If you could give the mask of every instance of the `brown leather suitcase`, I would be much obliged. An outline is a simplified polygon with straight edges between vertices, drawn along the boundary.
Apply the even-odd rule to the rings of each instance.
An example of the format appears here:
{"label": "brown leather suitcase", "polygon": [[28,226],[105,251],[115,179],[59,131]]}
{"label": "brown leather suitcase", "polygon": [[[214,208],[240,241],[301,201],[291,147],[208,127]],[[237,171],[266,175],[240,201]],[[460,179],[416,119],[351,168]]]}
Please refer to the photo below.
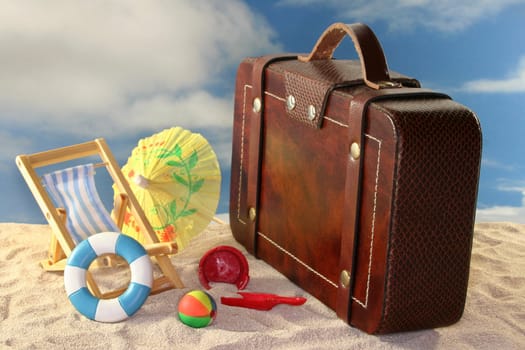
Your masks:
{"label": "brown leather suitcase", "polygon": [[[335,23],[324,32],[310,55],[279,55],[245,59],[239,66],[236,82],[230,200],[230,222],[233,235],[251,253],[267,262],[305,290],[336,311],[338,316],[350,324],[369,333],[387,333],[447,326],[459,320],[463,312],[467,288],[481,155],[481,132],[479,123],[473,112],[443,94],[420,88],[418,81],[388,70],[381,46],[374,34],[367,25]],[[359,61],[331,59],[342,38],[351,36],[359,56]]]}

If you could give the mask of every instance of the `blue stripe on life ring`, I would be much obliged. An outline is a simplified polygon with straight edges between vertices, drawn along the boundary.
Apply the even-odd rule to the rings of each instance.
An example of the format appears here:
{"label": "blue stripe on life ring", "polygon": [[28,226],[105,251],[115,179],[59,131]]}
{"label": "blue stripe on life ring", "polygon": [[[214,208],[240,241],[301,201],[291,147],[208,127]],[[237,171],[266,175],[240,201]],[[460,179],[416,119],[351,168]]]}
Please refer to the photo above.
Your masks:
{"label": "blue stripe on life ring", "polygon": [[138,258],[147,254],[145,250],[142,245],[137,246],[137,241],[129,236],[123,235],[121,234],[118,238],[115,247],[115,253],[123,258],[130,264]]}
{"label": "blue stripe on life ring", "polygon": [[87,287],[83,287],[72,294],[68,296],[71,302],[80,313],[84,315],[90,319],[95,320],[96,311],[99,303],[100,299],[94,297],[90,292]]}
{"label": "blue stripe on life ring", "polygon": [[[116,322],[121,321],[131,316],[139,310],[149,295],[153,279],[153,273],[151,261],[142,245],[132,238],[116,232],[107,232],[94,235],[78,244],[68,259],[64,274],[65,289],[70,301],[79,312],[90,319],[102,322]],[[109,299],[98,299],[90,293],[86,285],[86,273],[91,263],[98,257],[108,253],[114,253],[124,258],[129,265],[131,273],[131,281],[126,291],[117,298]]]}
{"label": "blue stripe on life ring", "polygon": [[129,286],[127,290],[118,298],[120,303],[122,307],[128,315],[134,314],[142,305],[149,295],[151,288],[144,286],[144,285],[132,282]]}
{"label": "blue stripe on life ring", "polygon": [[67,264],[71,266],[75,266],[81,268],[88,269],[90,264],[98,257],[97,253],[94,251],[89,242],[89,240],[85,240],[80,243],[77,246],[72,252],[72,253],[68,259]]}

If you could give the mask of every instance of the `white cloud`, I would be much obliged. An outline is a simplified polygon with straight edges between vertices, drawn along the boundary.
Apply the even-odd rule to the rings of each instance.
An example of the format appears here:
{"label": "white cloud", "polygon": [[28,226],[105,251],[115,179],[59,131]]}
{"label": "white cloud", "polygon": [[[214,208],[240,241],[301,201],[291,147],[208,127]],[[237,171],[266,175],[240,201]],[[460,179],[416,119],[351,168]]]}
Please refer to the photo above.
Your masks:
{"label": "white cloud", "polygon": [[327,6],[337,9],[337,13],[344,18],[353,21],[367,22],[382,21],[386,22],[391,29],[408,29],[416,27],[424,27],[445,32],[461,30],[487,17],[498,13],[509,6],[525,2],[524,0],[444,0],[440,1],[426,0],[399,0],[386,2],[382,0],[355,0],[351,1],[343,0],[281,0],[280,5],[297,6]]}
{"label": "white cloud", "polygon": [[53,130],[91,137],[113,135],[131,128],[149,130],[173,125],[178,119],[189,128],[224,123],[231,113],[232,98],[212,95],[211,89],[224,78],[225,71],[233,69],[245,56],[278,51],[279,47],[273,42],[274,34],[262,18],[256,15],[240,0],[209,1],[203,0],[185,0],[171,1],[151,0],[105,1],[59,0],[48,2],[33,0],[0,1],[0,46],[2,50],[0,57],[0,123],[7,126],[15,124],[48,132]]}
{"label": "white cloud", "polygon": [[519,207],[509,206],[497,206],[486,208],[481,209],[477,209],[476,216],[476,222],[508,222],[521,223],[525,224],[525,205]]}
{"label": "white cloud", "polygon": [[232,110],[233,98],[229,99],[217,98],[204,91],[200,90],[178,98],[174,98],[170,96],[158,95],[148,99],[141,100],[129,105],[127,109],[119,112],[123,115],[116,115],[109,118],[109,120],[119,121],[125,119],[129,121],[124,125],[117,125],[113,122],[111,127],[118,128],[120,134],[128,134],[136,130],[141,129],[148,133],[153,133],[168,127],[175,125],[196,131],[206,129],[206,137],[211,144],[222,166],[229,166],[231,158],[231,130],[233,123],[233,114]]}
{"label": "white cloud", "polygon": [[497,169],[508,171],[511,171],[516,170],[517,166],[514,164],[508,164],[502,163],[496,160],[483,157],[482,160],[482,167],[485,167]]}
{"label": "white cloud", "polygon": [[[181,124],[188,123],[195,127],[231,127],[233,117],[231,113],[233,101],[233,98],[229,99],[219,98],[214,96],[203,90],[194,91],[190,94],[174,98],[175,97],[164,95],[157,95],[149,99],[143,99],[129,105],[127,110],[123,111],[124,115],[120,116],[117,115],[115,119],[120,120],[127,117],[130,122],[128,127],[134,127],[135,123],[139,125],[144,124],[144,119],[151,126],[152,130],[157,129],[162,126],[154,123],[165,124],[168,119],[170,123]],[[187,120],[187,116],[191,116],[192,120]],[[150,117],[155,115],[155,119]]]}
{"label": "white cloud", "polygon": [[461,90],[469,92],[480,93],[525,93],[525,56],[522,56],[516,69],[503,79],[482,79],[466,82]]}
{"label": "white cloud", "polygon": [[522,197],[521,206],[495,206],[482,208],[478,208],[476,214],[476,222],[508,222],[525,223],[525,183],[522,181],[511,181],[507,182],[501,182],[497,189],[501,191],[519,193]]}

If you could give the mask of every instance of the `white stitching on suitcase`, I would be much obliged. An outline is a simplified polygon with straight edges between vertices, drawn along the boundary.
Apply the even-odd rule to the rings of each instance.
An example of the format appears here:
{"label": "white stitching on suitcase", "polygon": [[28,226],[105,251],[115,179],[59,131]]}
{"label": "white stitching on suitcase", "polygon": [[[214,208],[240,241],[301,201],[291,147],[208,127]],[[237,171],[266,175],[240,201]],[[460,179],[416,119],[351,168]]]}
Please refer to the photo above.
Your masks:
{"label": "white stitching on suitcase", "polygon": [[240,217],[240,211],[241,207],[240,203],[241,199],[242,179],[242,167],[244,160],[244,148],[245,128],[246,106],[246,98],[247,94],[246,92],[247,88],[254,88],[251,85],[245,84],[243,88],[243,107],[242,116],[241,139],[241,151],[240,156],[239,179],[238,193],[237,204],[237,220],[241,223],[247,225]]}
{"label": "white stitching on suitcase", "polygon": [[260,232],[258,232],[258,234],[284,253],[293,259],[311,272],[325,281],[331,285],[336,288],[338,287],[337,284],[336,284],[318,272],[298,258],[282,247],[270,238],[264,234]]}
{"label": "white stitching on suitcase", "polygon": [[[244,147],[245,131],[246,109],[246,102],[247,90],[248,88],[253,89],[253,85],[245,84],[243,88],[243,107],[242,116],[241,139],[241,149],[240,158],[239,177],[239,181],[237,201],[237,220],[241,223],[246,225],[246,222],[241,219],[240,214],[241,206],[240,202],[241,202],[242,178],[242,167],[244,160]],[[281,101],[285,102],[285,99],[266,91],[264,93]]]}
{"label": "white stitching on suitcase", "polygon": [[283,102],[286,102],[286,99],[284,98],[282,98],[267,91],[263,92],[267,95],[268,95]]}
{"label": "white stitching on suitcase", "polygon": [[331,118],[332,117],[324,116],[323,119],[327,120],[337,125],[347,128],[349,127],[348,125]]}
{"label": "white stitching on suitcase", "polygon": [[[373,246],[375,234],[375,226],[377,202],[378,184],[380,165],[380,160],[382,141],[370,135],[365,134],[365,137],[378,142],[378,149],[376,173],[372,218],[371,237],[371,242],[369,254],[369,261],[366,294],[364,303],[360,300],[354,297],[351,298],[364,308],[367,308],[370,284],[373,253]],[[244,137],[246,110],[246,92],[247,88],[253,88],[253,86],[247,84],[244,85],[243,108],[242,119],[241,142],[240,168],[239,185],[237,205],[237,220],[246,225],[246,223],[240,219],[240,201],[242,185],[242,167],[244,159]],[[289,256],[310,271],[337,289],[338,285],[327,278],[299,259],[262,233],[258,232],[262,237],[284,253]],[[324,115],[325,119],[337,125],[348,128],[349,126],[334,119]],[[269,92],[265,91],[264,94],[279,100],[285,102],[286,100]],[[394,129],[393,121],[389,118],[393,128]]]}
{"label": "white stitching on suitcase", "polygon": [[371,272],[373,256],[373,252],[375,232],[375,225],[376,215],[377,201],[378,185],[380,165],[381,148],[382,144],[381,140],[380,140],[367,134],[365,136],[377,142],[378,142],[378,148],[377,159],[376,174],[374,192],[373,208],[372,217],[371,237],[371,241],[369,253],[369,260],[367,282],[365,301],[365,303],[363,306],[362,302],[353,297],[352,299],[359,303],[361,305],[366,308],[368,304],[369,292],[370,286]]}
{"label": "white stitching on suitcase", "polygon": [[[371,238],[371,242],[369,254],[369,262],[367,274],[367,285],[366,290],[365,299],[364,303],[353,296],[352,299],[363,307],[367,309],[369,295],[371,274],[373,254],[373,248],[375,233],[375,226],[376,214],[377,202],[378,184],[380,164],[381,147],[382,141],[368,134],[365,134],[365,138],[366,137],[377,142],[378,144],[378,149],[377,162],[375,183],[374,192],[373,208],[372,217]],[[325,115],[324,119],[342,127],[349,128],[349,125],[345,124]],[[393,121],[389,118],[388,118],[392,126],[393,128]]]}
{"label": "white stitching on suitcase", "polygon": [[[239,181],[237,201],[237,220],[243,224],[247,224],[240,217],[241,204],[242,176],[242,167],[244,160],[244,148],[245,130],[246,108],[246,102],[247,90],[248,88],[252,89],[253,85],[245,84],[243,88],[243,107],[242,116],[241,139],[241,151],[240,158],[239,177]],[[324,120],[325,119],[337,125],[347,128],[350,126],[341,122],[335,120],[328,116],[324,116]],[[286,102],[286,99],[264,90],[264,94],[272,97],[283,102]]]}

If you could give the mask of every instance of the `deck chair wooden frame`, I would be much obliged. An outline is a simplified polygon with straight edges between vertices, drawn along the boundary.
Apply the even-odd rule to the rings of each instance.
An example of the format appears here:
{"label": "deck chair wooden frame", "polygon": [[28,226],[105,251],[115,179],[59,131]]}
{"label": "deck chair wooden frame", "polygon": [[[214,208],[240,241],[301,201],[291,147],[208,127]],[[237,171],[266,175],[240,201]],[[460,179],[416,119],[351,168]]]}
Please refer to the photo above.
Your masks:
{"label": "deck chair wooden frame", "polygon": [[[121,229],[126,207],[130,210],[146,239],[145,249],[156,261],[163,275],[154,279],[151,294],[155,294],[167,290],[175,288],[185,288],[171,261],[169,255],[177,252],[176,244],[167,243],[160,243],[155,233],[130,187],[113,155],[104,139],[100,138],[92,141],[33,154],[17,156],[16,161],[18,167],[28,185],[51,228],[52,232],[48,259],[42,262],[44,269],[52,271],[62,270],[65,266],[65,260],[76,246],[66,226],[67,211],[63,208],[57,208],[43,185],[40,178],[35,169],[41,167],[57,164],[77,159],[98,155],[106,168],[120,194],[116,199],[112,216],[117,226]],[[87,284],[92,293],[98,298],[112,298],[121,294],[125,288],[118,290],[102,293],[89,272],[87,278]]]}

